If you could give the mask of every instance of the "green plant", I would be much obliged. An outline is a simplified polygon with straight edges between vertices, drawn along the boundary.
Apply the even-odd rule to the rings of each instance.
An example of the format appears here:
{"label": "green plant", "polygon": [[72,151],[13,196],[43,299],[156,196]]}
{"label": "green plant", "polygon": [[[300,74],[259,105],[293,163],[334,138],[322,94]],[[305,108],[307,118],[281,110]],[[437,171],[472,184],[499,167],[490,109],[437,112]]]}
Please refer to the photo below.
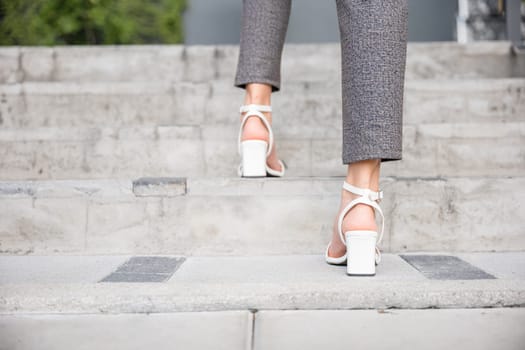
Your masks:
{"label": "green plant", "polygon": [[170,43],[181,43],[183,39],[182,15],[186,7],[186,0],[152,0],[148,1],[138,0],[0,0],[0,45],[20,45],[117,44]]}

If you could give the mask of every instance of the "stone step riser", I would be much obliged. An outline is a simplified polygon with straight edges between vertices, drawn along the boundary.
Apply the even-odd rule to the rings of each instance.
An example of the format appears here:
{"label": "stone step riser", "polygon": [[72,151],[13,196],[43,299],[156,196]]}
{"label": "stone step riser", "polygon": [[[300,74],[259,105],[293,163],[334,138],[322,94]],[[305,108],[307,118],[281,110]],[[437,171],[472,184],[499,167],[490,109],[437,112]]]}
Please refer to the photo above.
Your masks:
{"label": "stone step riser", "polygon": [[[171,45],[166,46],[72,47],[37,48],[23,47],[0,48],[0,83],[11,83],[33,81],[180,81],[202,82],[221,79],[232,80],[236,69],[238,54],[238,45],[194,46]],[[518,76],[525,76],[525,63],[518,57],[512,56],[509,42],[482,42],[463,45],[452,42],[442,43],[409,43],[407,51],[407,66],[406,75],[408,79],[474,78],[496,78]],[[286,81],[310,79],[314,80],[339,79],[341,62],[339,43],[329,44],[298,45],[290,44],[285,45],[282,60],[282,80]]]}
{"label": "stone step riser", "polygon": [[[379,311],[374,310],[247,310],[205,312],[150,313],[94,314],[63,314],[49,313],[20,315],[16,314],[0,315],[0,326],[5,336],[0,341],[0,347],[6,349],[29,350],[69,350],[69,343],[82,343],[80,349],[97,349],[102,350],[147,348],[154,344],[156,350],[180,349],[205,350],[212,348],[216,350],[271,350],[291,348],[300,349],[311,349],[325,346],[333,349],[358,348],[385,350],[397,345],[411,349],[422,348],[432,350],[448,348],[464,348],[466,337],[472,349],[499,348],[504,345],[506,350],[522,350],[523,339],[520,324],[525,321],[525,310],[521,308],[478,308],[480,309],[414,310]],[[333,337],[334,333],[348,335],[345,337]],[[378,328],[382,330],[380,337],[375,336]],[[403,338],[399,340],[399,334],[403,334]],[[437,328],[441,332],[432,332]]]}
{"label": "stone step riser", "polygon": [[[97,126],[104,125],[125,126],[141,124],[152,125],[172,125],[231,124],[238,123],[238,109],[243,100],[243,91],[227,83],[107,83],[72,84],[68,83],[31,83],[0,86],[0,122],[3,127],[78,126]],[[500,79],[496,80],[440,81],[406,82],[403,121],[409,124],[449,122],[485,122],[522,121],[525,114],[525,79]],[[272,97],[275,121],[286,120],[283,125],[326,127],[333,128],[341,123],[341,95],[340,84],[336,82],[318,83],[292,83]]]}
{"label": "stone step riser", "polygon": [[[236,171],[240,158],[237,152],[237,126],[214,127],[205,125],[201,127],[161,127],[82,129],[72,128],[7,129],[0,130],[0,149],[5,150],[0,163],[0,179],[6,180],[29,179],[48,179],[134,177],[141,176],[236,176]],[[525,159],[519,146],[525,139],[525,123],[446,124],[405,125],[403,131],[403,159],[398,162],[383,162],[382,174],[389,176],[507,176],[525,175]],[[343,176],[346,170],[341,159],[341,131],[336,128],[325,130],[314,129],[317,137],[299,137],[293,132],[287,134],[287,128],[277,128],[276,137],[280,156],[288,165],[287,176]]]}
{"label": "stone step riser", "polygon": [[[131,254],[232,255],[319,254],[323,252],[331,236],[331,230],[337,208],[342,178],[249,180],[220,178],[211,179],[199,178],[159,185],[149,181],[132,184],[129,180],[33,182],[4,182],[0,184],[0,212],[1,252],[5,254]],[[525,250],[525,239],[522,233],[522,219],[525,215],[523,206],[514,204],[525,202],[525,177],[423,179],[386,177],[381,180],[381,187],[386,194],[381,204],[386,217],[385,236],[381,247],[386,251],[490,251]]]}

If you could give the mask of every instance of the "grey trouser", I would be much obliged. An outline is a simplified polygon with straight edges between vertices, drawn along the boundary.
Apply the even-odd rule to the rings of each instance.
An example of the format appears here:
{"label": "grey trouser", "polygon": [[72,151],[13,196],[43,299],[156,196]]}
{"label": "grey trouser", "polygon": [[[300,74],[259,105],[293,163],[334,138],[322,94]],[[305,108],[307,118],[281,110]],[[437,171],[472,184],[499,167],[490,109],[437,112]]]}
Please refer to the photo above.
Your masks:
{"label": "grey trouser", "polygon": [[[408,13],[407,0],[336,0],[341,43],[342,65],[342,96],[343,136],[342,159],[344,164],[367,159],[379,159],[383,161],[398,160],[402,158],[402,119],[404,80],[406,59]],[[242,24],[239,57],[234,85],[243,89],[247,83],[266,83],[271,85],[273,93],[280,90],[281,55],[290,15],[291,0],[243,0]]]}

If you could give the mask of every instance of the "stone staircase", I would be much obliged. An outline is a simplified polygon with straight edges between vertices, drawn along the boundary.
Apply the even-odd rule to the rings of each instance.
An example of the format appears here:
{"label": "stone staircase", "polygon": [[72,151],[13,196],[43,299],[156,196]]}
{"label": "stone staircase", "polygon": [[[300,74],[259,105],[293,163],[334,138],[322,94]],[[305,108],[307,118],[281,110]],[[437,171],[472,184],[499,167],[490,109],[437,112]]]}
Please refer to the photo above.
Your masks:
{"label": "stone staircase", "polygon": [[[330,234],[345,168],[341,163],[340,45],[285,45],[282,66],[282,91],[272,96],[277,144],[290,169],[284,179],[240,179],[236,176],[238,111],[243,91],[232,86],[238,46],[151,46],[24,48],[0,48],[0,331],[11,336],[0,340],[0,349],[62,348],[54,334],[76,331],[66,324],[102,322],[122,330],[122,338],[105,341],[104,328],[91,328],[98,336],[91,339],[88,332],[80,333],[86,348],[139,348],[158,336],[145,332],[135,345],[124,340],[126,326],[139,321],[138,331],[168,325],[180,328],[173,337],[159,334],[158,347],[247,349],[316,348],[317,340],[308,336],[308,321],[317,325],[322,338],[334,331],[318,322],[338,310],[353,323],[356,309],[372,312],[361,316],[372,329],[385,313],[371,310],[398,309],[399,326],[412,327],[407,321],[438,317],[436,311],[408,316],[408,309],[448,308],[437,327],[468,327],[462,317],[475,314],[481,328],[508,325],[525,320],[525,237],[522,226],[525,209],[525,59],[511,54],[509,42],[481,42],[464,45],[453,43],[410,43],[408,48],[403,137],[403,160],[383,164],[381,183],[386,223],[383,250],[387,253],[375,279],[359,281],[344,274],[344,269],[326,265],[322,257]],[[425,268],[412,265],[403,256],[445,257],[442,263],[428,265],[431,271],[461,271],[461,261],[492,276],[466,281],[466,274],[434,280]],[[151,256],[135,272],[123,274],[142,283],[102,283],[102,278],[141,256]],[[269,325],[276,322],[291,332],[302,332],[302,343],[267,342],[268,336],[283,335]],[[225,323],[210,334],[224,337],[223,345],[185,336],[203,331],[198,320],[211,327],[215,321]],[[508,348],[517,349],[525,342],[525,333],[506,328]],[[428,347],[459,346],[465,341],[459,334]],[[493,347],[503,340],[487,331],[482,345]],[[287,312],[302,309],[304,327]],[[167,277],[166,284],[140,279],[145,276]],[[333,349],[356,345],[347,338],[344,343],[329,343]],[[406,345],[422,344],[420,339],[408,333]],[[465,308],[497,308],[484,319],[483,312]],[[365,348],[385,349],[385,343],[369,343]],[[141,313],[156,313],[160,319],[142,319]],[[165,261],[183,257],[172,266]]]}

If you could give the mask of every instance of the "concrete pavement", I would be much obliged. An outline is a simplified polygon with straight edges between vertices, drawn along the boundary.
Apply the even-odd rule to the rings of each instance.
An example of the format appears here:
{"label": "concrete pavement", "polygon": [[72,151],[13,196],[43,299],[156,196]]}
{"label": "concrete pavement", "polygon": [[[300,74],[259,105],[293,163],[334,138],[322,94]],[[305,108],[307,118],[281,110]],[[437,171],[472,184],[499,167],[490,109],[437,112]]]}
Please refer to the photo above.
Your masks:
{"label": "concrete pavement", "polygon": [[[457,272],[459,264],[465,264],[476,271],[486,272],[486,276],[474,277],[467,272],[463,277],[456,273],[437,276],[428,272],[429,268],[419,270],[397,254],[385,254],[374,278],[350,277],[345,274],[345,267],[328,265],[320,255],[242,256],[228,257],[214,256],[188,257],[174,261],[165,256],[151,257],[130,265],[131,256],[0,256],[0,313],[154,313],[192,311],[323,309],[400,309],[511,307],[525,307],[525,253],[509,253],[466,253],[462,254],[432,253],[402,254],[406,256],[432,257],[437,255],[455,258],[448,261],[448,270]],[[115,272],[127,274],[128,279],[115,279],[135,282],[106,282],[101,280]],[[166,278],[152,279],[152,275],[162,273]],[[123,264],[127,266],[126,271],[117,271]],[[435,266],[435,270],[442,274],[442,266]]]}
{"label": "concrete pavement", "polygon": [[[345,275],[345,267],[328,265],[320,255],[258,256],[221,257],[217,256],[184,257],[176,256],[0,256],[0,349],[19,350],[68,350],[74,342],[76,349],[142,349],[147,346],[157,349],[226,349],[230,350],[317,349],[395,349],[406,348],[441,349],[445,348],[522,350],[525,339],[525,252],[501,253],[434,253],[402,254],[406,257],[449,257],[449,279],[437,279],[425,269],[419,270],[397,254],[385,254],[375,277],[350,277]],[[491,274],[481,279],[461,279],[457,274],[458,259],[465,266]],[[103,282],[115,274],[128,274],[134,282]],[[169,274],[169,278],[151,282],[151,274]],[[443,270],[442,266],[435,266],[435,271]]]}

